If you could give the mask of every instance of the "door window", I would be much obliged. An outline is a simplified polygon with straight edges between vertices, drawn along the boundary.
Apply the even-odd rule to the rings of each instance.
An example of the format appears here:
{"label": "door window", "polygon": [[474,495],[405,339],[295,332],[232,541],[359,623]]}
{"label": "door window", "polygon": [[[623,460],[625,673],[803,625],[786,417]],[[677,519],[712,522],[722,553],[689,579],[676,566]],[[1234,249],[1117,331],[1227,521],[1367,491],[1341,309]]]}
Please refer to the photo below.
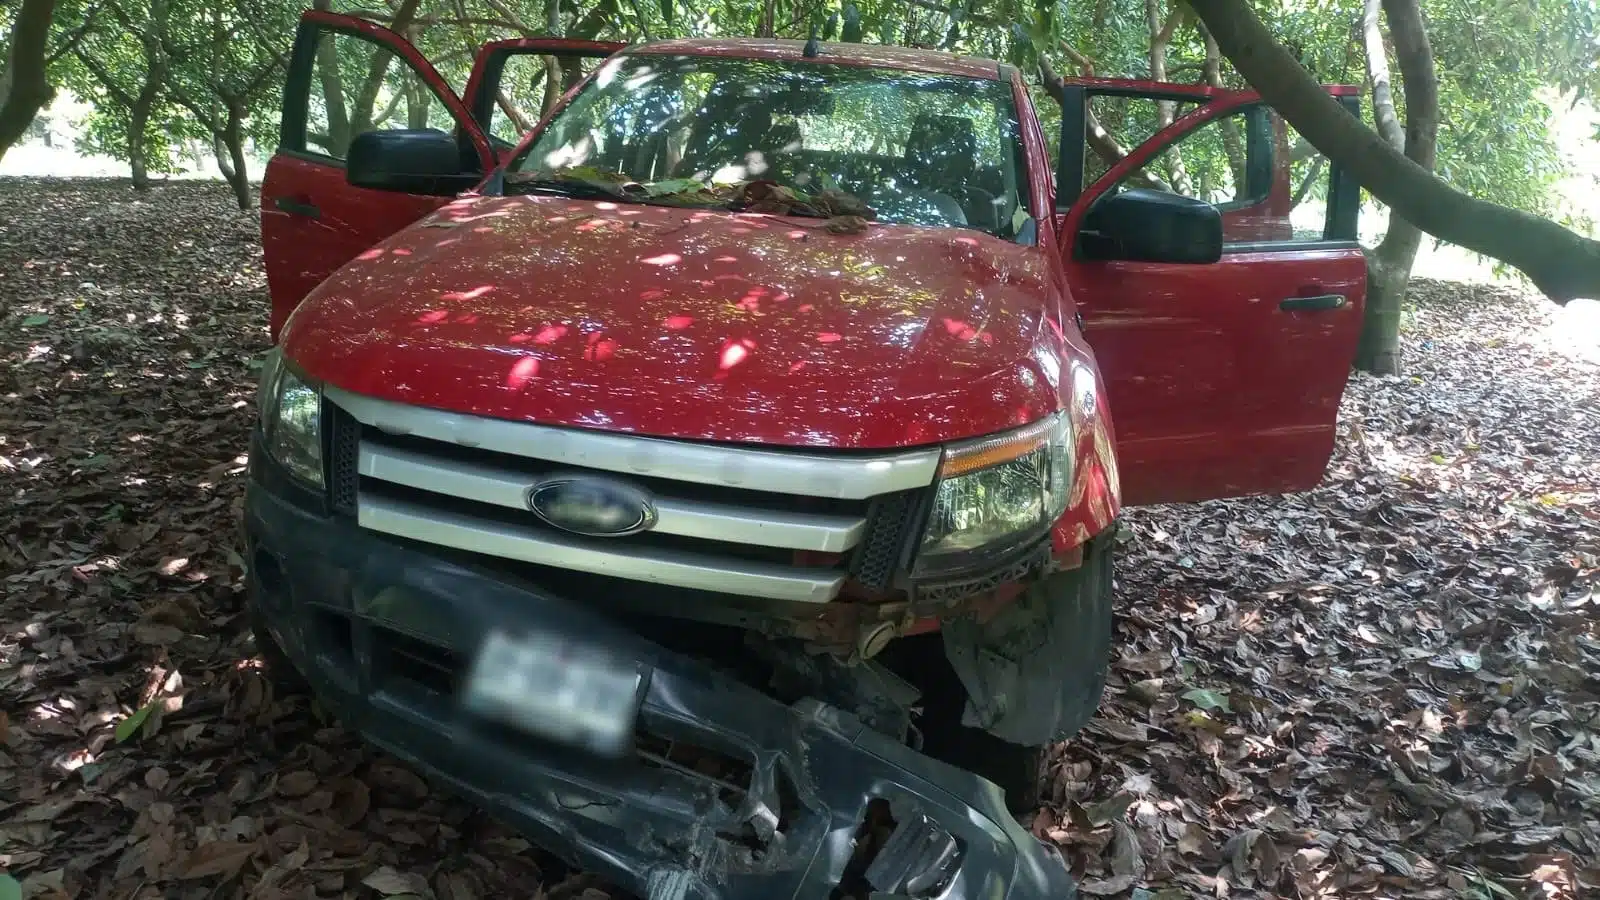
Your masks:
{"label": "door window", "polygon": [[449,133],[458,125],[445,103],[416,70],[386,47],[358,35],[323,29],[319,34],[307,92],[303,132],[289,137],[288,149],[344,160],[351,140],[364,131],[430,128]]}
{"label": "door window", "polygon": [[[598,56],[564,55],[553,57],[523,52],[507,56],[501,68],[489,122],[490,137],[501,147],[514,146],[569,89],[586,77],[603,58]],[[548,63],[553,59],[556,63],[555,70],[551,70]]]}
{"label": "door window", "polygon": [[1141,166],[1126,174],[1113,190],[1132,188],[1156,189],[1200,199],[1216,206],[1222,215],[1225,244],[1321,241],[1328,232],[1328,168],[1326,159],[1267,106],[1248,106],[1207,122],[1185,133]]}
{"label": "door window", "polygon": [[1092,185],[1133,150],[1198,106],[1198,101],[1158,99],[1144,96],[1116,94],[1091,94],[1087,97],[1085,130],[1086,152],[1084,156],[1084,185]]}

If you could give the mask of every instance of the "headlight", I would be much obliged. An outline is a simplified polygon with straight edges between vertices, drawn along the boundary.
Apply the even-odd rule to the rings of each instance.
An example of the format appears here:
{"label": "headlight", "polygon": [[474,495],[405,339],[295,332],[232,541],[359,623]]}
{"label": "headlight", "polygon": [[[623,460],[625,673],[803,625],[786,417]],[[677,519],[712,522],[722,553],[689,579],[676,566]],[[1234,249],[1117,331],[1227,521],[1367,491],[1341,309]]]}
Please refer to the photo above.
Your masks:
{"label": "headlight", "polygon": [[1023,428],[946,447],[942,462],[934,504],[915,564],[919,575],[963,568],[973,558],[1000,554],[1044,533],[1064,513],[1070,489],[1073,465],[1071,427],[1065,413],[1059,413]]}
{"label": "headlight", "polygon": [[317,385],[307,381],[276,359],[276,354],[263,368],[262,396],[265,402],[261,409],[264,444],[269,455],[299,480],[319,489],[323,486],[322,445],[320,430],[320,391]]}

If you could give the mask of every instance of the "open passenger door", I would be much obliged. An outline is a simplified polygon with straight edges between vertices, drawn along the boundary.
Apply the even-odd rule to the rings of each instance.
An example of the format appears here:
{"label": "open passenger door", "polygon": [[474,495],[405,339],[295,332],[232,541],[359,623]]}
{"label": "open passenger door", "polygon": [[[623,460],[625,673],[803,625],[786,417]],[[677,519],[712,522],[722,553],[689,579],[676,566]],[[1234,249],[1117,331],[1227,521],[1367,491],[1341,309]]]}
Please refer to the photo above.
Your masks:
{"label": "open passenger door", "polygon": [[[1342,170],[1323,159],[1255,94],[1203,86],[1070,78],[1063,87],[1061,151],[1057,174],[1057,225],[1068,279],[1086,339],[1095,351],[1112,410],[1125,503],[1150,504],[1310,489],[1321,480],[1333,449],[1336,417],[1361,328],[1367,268],[1356,230],[1360,188]],[[1101,233],[1112,209],[1124,218],[1147,200],[1147,208],[1173,206],[1222,220],[1222,247],[1201,248],[1190,262],[1155,261]],[[1355,112],[1356,88],[1332,88],[1339,99]],[[1123,222],[1130,234],[1160,229],[1161,222]],[[1148,139],[1137,143],[1122,137],[1142,121]]]}
{"label": "open passenger door", "polygon": [[498,40],[484,45],[478,54],[464,96],[474,121],[488,137],[500,161],[506,160],[519,142],[569,92],[594,72],[600,62],[627,48],[627,43],[555,38]]}
{"label": "open passenger door", "polygon": [[[486,135],[434,67],[402,36],[364,19],[321,11],[307,11],[300,19],[284,88],[279,144],[267,167],[261,190],[262,241],[272,305],[270,330],[274,342],[292,310],[314,288],[339,267],[384,238],[439,207],[480,180],[497,161]],[[346,180],[346,156],[360,135],[373,131],[406,130],[439,141],[452,134],[459,150],[459,171],[406,189],[378,190],[353,186]]]}

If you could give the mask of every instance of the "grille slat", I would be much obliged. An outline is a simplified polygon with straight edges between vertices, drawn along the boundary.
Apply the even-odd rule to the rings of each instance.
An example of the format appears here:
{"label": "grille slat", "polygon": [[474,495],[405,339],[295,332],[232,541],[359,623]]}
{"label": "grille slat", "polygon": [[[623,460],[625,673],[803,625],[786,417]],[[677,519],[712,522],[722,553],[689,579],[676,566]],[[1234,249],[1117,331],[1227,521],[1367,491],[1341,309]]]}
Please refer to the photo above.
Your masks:
{"label": "grille slat", "polygon": [[629,579],[745,596],[809,603],[824,603],[836,596],[844,578],[844,571],[825,568],[781,566],[681,553],[634,549],[621,540],[557,538],[553,533],[510,527],[483,519],[382,497],[362,496],[357,519],[362,527],[414,540],[531,563]]}
{"label": "grille slat", "polygon": [[[327,395],[330,500],[335,512],[355,515],[363,528],[442,547],[578,573],[770,601],[812,604],[834,600],[848,577],[877,593],[891,588],[937,461],[937,451],[827,455],[717,445],[549,427],[406,406],[329,388]],[[650,493],[658,515],[653,528],[623,537],[589,537],[562,531],[541,521],[527,508],[527,491],[543,477],[588,474],[627,482]],[[797,490],[806,483],[815,489],[808,495]]]}
{"label": "grille slat", "polygon": [[[685,491],[690,496],[658,495],[653,499],[659,519],[650,531],[707,540],[826,552],[842,552],[857,544],[866,522],[862,516],[815,514],[694,500],[692,491]],[[368,441],[359,448],[359,471],[364,476],[462,500],[527,511],[526,492],[535,481],[558,471],[536,466],[489,465],[475,462],[465,462]]]}

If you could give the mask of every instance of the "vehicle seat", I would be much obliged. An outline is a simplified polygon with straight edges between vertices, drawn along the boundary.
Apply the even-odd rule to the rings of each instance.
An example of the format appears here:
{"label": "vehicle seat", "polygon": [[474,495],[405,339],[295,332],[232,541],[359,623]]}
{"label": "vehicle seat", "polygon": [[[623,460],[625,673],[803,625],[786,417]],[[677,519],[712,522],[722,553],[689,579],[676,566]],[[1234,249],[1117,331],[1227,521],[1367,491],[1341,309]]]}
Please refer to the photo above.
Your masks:
{"label": "vehicle seat", "polygon": [[797,187],[807,187],[794,179],[806,173],[800,153],[802,149],[802,136],[798,123],[791,121],[781,121],[773,124],[760,141],[760,150],[769,168],[765,177],[793,184]]}
{"label": "vehicle seat", "polygon": [[694,173],[708,177],[723,165],[744,165],[753,151],[761,151],[768,157],[766,136],[774,130],[770,111],[748,102],[709,104],[709,114],[700,116],[696,126],[696,135],[691,141],[678,168],[682,174]]}
{"label": "vehicle seat", "polygon": [[[973,123],[969,117],[925,114],[914,119],[907,143],[905,165],[907,180],[911,187],[934,197],[944,207],[943,199],[950,199],[960,208],[959,198],[976,175],[976,144]],[[966,224],[967,217],[964,208],[959,223]]]}

